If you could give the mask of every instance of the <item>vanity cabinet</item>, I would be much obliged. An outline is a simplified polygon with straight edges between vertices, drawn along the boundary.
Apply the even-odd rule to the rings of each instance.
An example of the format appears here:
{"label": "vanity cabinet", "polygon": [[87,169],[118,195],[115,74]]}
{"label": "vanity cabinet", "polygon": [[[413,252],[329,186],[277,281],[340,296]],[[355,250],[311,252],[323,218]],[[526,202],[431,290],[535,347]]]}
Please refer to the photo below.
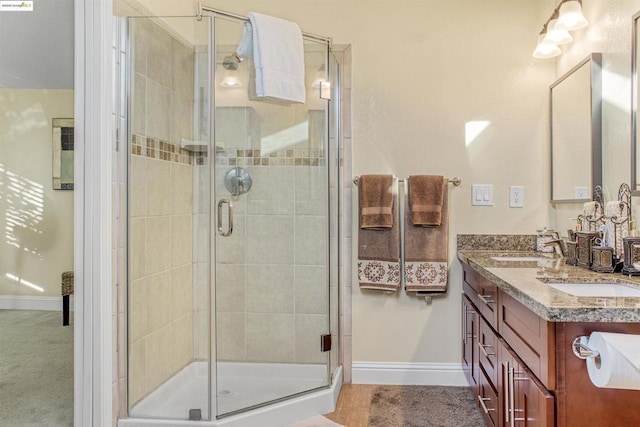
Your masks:
{"label": "vanity cabinet", "polygon": [[555,386],[555,363],[549,361],[549,353],[555,353],[555,339],[553,324],[546,322],[511,297],[499,291],[498,287],[463,263],[463,294],[462,298],[463,322],[463,366],[479,407],[484,416],[486,427],[555,426],[555,399],[549,388]]}
{"label": "vanity cabinet", "polygon": [[463,317],[463,365],[487,427],[521,427],[525,426],[546,427],[571,427],[581,425],[596,425],[604,427],[640,426],[640,391],[600,388],[593,385],[589,378],[585,361],[578,358],[572,353],[572,341],[579,336],[589,336],[593,331],[640,334],[640,323],[588,322],[548,322],[527,307],[480,275],[467,264],[463,263],[464,280],[462,301]]}

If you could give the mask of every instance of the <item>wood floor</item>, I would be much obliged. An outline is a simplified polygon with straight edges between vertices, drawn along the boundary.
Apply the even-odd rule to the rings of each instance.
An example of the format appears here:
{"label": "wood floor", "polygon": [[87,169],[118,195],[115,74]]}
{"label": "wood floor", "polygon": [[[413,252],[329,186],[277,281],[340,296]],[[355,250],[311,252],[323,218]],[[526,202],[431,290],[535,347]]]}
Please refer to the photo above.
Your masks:
{"label": "wood floor", "polygon": [[324,416],[335,422],[343,425],[347,427],[367,427],[368,423],[370,405],[371,397],[377,385],[349,384],[343,384],[338,400],[335,411]]}

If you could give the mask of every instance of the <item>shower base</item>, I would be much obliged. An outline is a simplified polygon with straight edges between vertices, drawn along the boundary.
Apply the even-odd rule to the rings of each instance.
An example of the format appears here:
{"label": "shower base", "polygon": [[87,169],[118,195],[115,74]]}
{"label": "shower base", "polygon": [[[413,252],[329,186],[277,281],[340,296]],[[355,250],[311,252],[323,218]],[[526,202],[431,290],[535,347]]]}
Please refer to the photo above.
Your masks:
{"label": "shower base", "polygon": [[[239,414],[208,422],[204,421],[187,421],[190,409],[200,409],[203,419],[209,418],[208,409],[208,362],[193,362],[133,407],[130,412],[130,418],[119,422],[120,427],[157,426],[185,426],[192,425],[205,426],[246,427],[255,426],[266,427],[270,425],[279,427],[311,416],[332,411],[335,406],[341,383],[341,368],[335,371],[333,386]],[[326,365],[241,363],[218,363],[217,405],[219,414],[224,414],[326,385]]]}

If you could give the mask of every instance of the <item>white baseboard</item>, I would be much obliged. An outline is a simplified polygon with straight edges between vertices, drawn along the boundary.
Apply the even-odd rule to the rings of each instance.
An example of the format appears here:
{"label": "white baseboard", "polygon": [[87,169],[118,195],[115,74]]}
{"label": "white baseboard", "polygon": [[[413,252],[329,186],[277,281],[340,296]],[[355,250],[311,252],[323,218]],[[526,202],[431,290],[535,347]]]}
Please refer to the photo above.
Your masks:
{"label": "white baseboard", "polygon": [[[59,311],[62,311],[62,296],[56,297],[21,296],[0,296],[0,309],[25,310]],[[74,311],[74,297],[71,295],[69,305],[70,311]]]}
{"label": "white baseboard", "polygon": [[352,382],[355,384],[376,384],[399,385],[433,385],[456,386],[469,386],[460,363],[418,363],[386,362],[358,362],[354,361],[352,364]]}

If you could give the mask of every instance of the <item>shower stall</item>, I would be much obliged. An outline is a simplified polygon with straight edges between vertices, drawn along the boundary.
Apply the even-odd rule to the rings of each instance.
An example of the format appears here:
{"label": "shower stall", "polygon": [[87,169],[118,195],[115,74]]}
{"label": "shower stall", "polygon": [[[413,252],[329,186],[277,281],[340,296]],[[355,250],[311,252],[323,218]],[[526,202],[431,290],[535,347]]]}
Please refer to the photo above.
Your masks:
{"label": "shower stall", "polygon": [[246,18],[208,9],[199,17],[127,18],[128,177],[127,182],[127,386],[128,418],[119,421],[122,426],[153,425],[283,425],[305,416],[330,411],[342,381],[339,354],[339,297],[340,187],[340,61],[327,38],[305,34],[304,47],[307,100],[303,105],[258,100],[252,95],[253,61],[235,56]]}

